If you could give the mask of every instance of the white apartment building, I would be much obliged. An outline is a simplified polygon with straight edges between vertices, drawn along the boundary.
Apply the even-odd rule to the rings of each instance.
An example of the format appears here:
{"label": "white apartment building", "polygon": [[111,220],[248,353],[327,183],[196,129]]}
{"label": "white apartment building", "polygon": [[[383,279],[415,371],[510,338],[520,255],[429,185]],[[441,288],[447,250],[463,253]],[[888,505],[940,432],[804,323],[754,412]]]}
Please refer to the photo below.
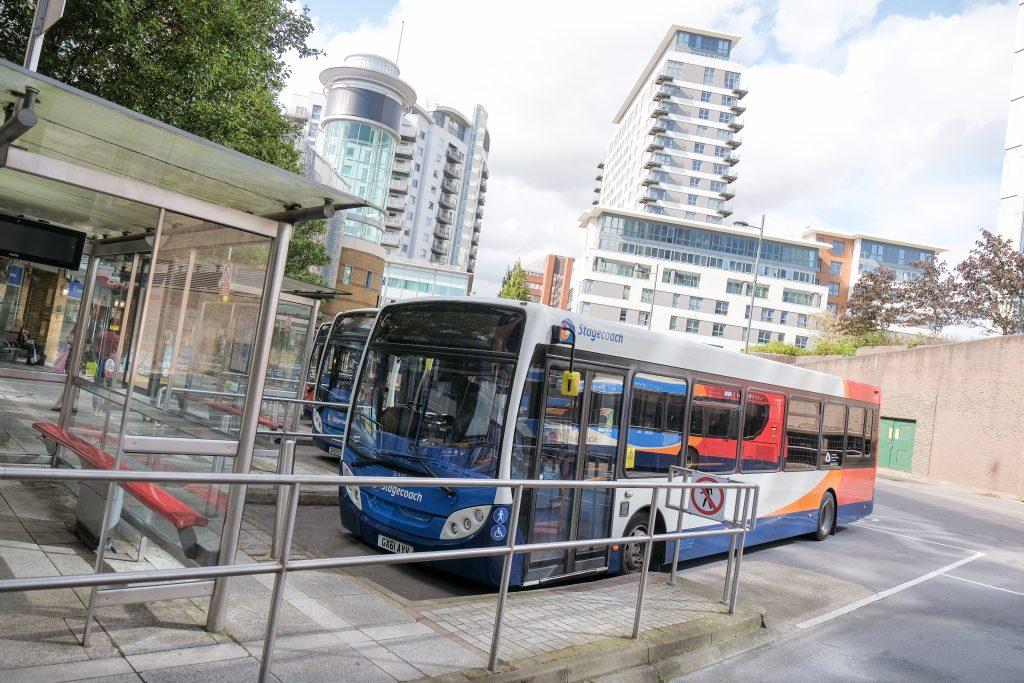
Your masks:
{"label": "white apartment building", "polygon": [[1002,176],[999,211],[997,218],[997,230],[1000,234],[1013,240],[1020,249],[1024,251],[1024,0],[1018,0],[1018,11],[1014,44],[1010,97],[1005,147],[1005,155]]}
{"label": "white apartment building", "polygon": [[777,340],[808,348],[815,329],[814,315],[824,310],[827,288],[817,282],[820,244],[812,240],[766,236],[763,242],[753,311],[750,307],[758,233],[741,227],[712,225],[693,220],[653,216],[644,212],[598,206],[581,215],[578,225],[587,231],[585,251],[575,270],[573,309],[601,318],[642,326],[657,331],[688,334],[705,343],[735,350],[744,349],[748,316],[752,315],[751,346]]}
{"label": "white apartment building", "polygon": [[736,179],[744,107],[741,99],[747,94],[741,85],[741,66],[729,58],[738,36],[672,25],[613,119],[617,127],[598,172],[593,204],[718,225],[733,212],[727,202],[735,195],[730,186]]}

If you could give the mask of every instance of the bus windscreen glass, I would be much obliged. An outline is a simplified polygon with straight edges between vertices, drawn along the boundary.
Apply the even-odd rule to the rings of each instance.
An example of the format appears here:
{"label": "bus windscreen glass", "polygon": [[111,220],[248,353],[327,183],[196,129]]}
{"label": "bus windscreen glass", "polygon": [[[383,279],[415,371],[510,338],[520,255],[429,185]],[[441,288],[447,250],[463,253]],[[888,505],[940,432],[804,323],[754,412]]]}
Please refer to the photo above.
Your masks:
{"label": "bus windscreen glass", "polygon": [[511,353],[517,352],[520,346],[525,322],[525,312],[520,309],[489,306],[471,307],[463,303],[455,304],[448,302],[426,302],[409,304],[385,309],[381,312],[372,343],[413,345]]}

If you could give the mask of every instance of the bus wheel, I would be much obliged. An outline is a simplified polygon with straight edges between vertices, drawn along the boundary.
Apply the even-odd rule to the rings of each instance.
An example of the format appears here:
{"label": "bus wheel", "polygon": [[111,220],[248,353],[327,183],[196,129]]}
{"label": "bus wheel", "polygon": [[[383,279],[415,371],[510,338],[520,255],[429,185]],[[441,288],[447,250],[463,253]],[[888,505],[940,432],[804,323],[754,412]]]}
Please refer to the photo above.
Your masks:
{"label": "bus wheel", "polygon": [[826,492],[819,506],[818,515],[818,522],[814,536],[816,540],[821,541],[826,540],[832,531],[835,522],[836,516],[835,498],[831,492]]}
{"label": "bus wheel", "polygon": [[[643,565],[645,546],[643,542],[623,544],[622,549],[620,574],[631,574],[640,572]],[[649,509],[637,512],[628,520],[623,536],[631,536],[644,537],[648,535],[648,525]],[[651,564],[654,565],[657,547],[652,548]]]}

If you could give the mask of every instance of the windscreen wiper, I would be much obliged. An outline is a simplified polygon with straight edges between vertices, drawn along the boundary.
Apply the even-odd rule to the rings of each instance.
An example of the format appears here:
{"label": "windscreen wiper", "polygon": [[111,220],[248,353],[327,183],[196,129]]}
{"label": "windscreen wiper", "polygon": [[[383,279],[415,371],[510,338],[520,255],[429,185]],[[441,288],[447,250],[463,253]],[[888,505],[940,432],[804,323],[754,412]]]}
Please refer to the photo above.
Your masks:
{"label": "windscreen wiper", "polygon": [[[430,476],[434,478],[441,478],[423,462],[417,462],[423,471],[418,470],[395,460],[377,457],[364,454],[353,447],[353,451],[356,455],[358,460],[365,464],[379,464],[408,474],[417,475],[421,475],[425,472]],[[453,488],[443,485],[440,489],[447,495],[454,497],[456,493]],[[398,452],[391,455],[401,455]]]}

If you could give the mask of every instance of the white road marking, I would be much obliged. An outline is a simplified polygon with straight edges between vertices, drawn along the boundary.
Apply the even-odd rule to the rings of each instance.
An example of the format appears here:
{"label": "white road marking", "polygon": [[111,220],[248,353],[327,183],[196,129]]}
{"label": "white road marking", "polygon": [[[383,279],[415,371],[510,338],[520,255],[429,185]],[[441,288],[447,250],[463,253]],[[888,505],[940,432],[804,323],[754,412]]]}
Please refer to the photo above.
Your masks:
{"label": "white road marking", "polygon": [[966,504],[990,509],[1010,515],[1024,517],[1024,511],[1019,511],[1000,506],[997,506],[979,502],[969,499],[951,495],[947,495],[925,489],[892,482],[888,480],[878,479],[876,483],[883,483],[887,486],[891,486],[896,488],[900,488]]}
{"label": "white road marking", "polygon": [[849,604],[845,606],[806,621],[796,624],[796,628],[803,629],[812,627],[849,613],[870,604],[934,578],[982,557],[985,553],[977,552],[972,555],[916,578]]}
{"label": "white road marking", "polygon": [[996,586],[949,574],[943,575],[947,578],[955,579],[992,589],[1005,592],[1024,597],[1024,592],[1020,592]]}
{"label": "white road marking", "polygon": [[896,532],[881,529],[868,525],[855,522],[846,526],[853,526],[891,535],[898,536],[922,542],[968,552],[979,552],[972,549],[939,542]]}

